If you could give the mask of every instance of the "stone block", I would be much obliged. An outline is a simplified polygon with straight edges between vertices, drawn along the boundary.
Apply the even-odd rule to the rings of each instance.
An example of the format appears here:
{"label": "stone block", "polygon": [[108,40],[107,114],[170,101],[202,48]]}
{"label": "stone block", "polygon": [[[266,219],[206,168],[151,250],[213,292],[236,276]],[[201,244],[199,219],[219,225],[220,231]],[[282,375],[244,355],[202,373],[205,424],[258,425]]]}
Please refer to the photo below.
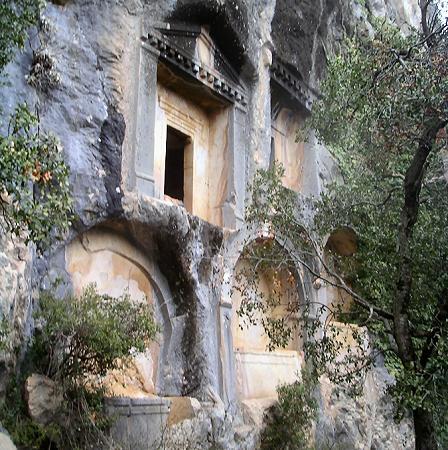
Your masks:
{"label": "stone block", "polygon": [[170,397],[171,402],[170,413],[168,419],[168,426],[174,425],[185,420],[190,420],[196,417],[201,409],[201,405],[197,399],[189,397]]}
{"label": "stone block", "polygon": [[62,393],[58,392],[58,388],[54,381],[45,376],[37,374],[33,374],[25,381],[25,393],[28,406],[28,410],[31,418],[40,424],[45,425],[49,424],[55,419],[63,400]]}
{"label": "stone block", "polygon": [[301,358],[299,352],[285,350],[276,352],[250,351],[236,351],[235,356],[238,390],[241,399],[250,399],[276,397],[277,395],[276,389],[279,385],[296,381],[301,368]]}
{"label": "stone block", "polygon": [[159,448],[164,432],[166,428],[169,411],[170,400],[158,397],[135,398],[123,397],[106,398],[106,412],[115,419],[114,425],[112,426],[111,435],[114,441],[124,449],[141,450],[145,450]]}

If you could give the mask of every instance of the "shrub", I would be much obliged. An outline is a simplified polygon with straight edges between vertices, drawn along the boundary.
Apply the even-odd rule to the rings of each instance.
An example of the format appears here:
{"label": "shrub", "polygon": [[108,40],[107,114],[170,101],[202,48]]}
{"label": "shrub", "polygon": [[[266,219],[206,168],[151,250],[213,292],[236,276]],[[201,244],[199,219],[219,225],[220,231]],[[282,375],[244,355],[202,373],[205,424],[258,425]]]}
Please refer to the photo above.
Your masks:
{"label": "shrub", "polygon": [[127,294],[117,298],[99,294],[93,286],[89,286],[79,298],[73,297],[61,301],[48,293],[43,294],[40,301],[40,309],[36,315],[37,327],[32,346],[33,353],[36,358],[34,362],[41,373],[45,373],[52,378],[60,380],[69,379],[79,382],[82,377],[96,375],[101,376],[111,369],[117,368],[117,360],[129,358],[133,353],[142,352],[155,337],[157,332],[157,327],[154,321],[152,309],[146,302],[133,302]]}
{"label": "shrub", "polygon": [[309,370],[303,369],[301,379],[291,384],[282,385],[277,388],[278,398],[278,403],[272,408],[268,417],[266,426],[262,434],[261,441],[261,450],[275,450],[279,449],[290,450],[299,450],[308,449],[312,424],[316,418],[317,412],[317,404],[314,398],[314,392],[315,382],[311,373]]}
{"label": "shrub", "polygon": [[[90,286],[79,296],[61,300],[48,293],[41,294],[39,309],[35,315],[36,331],[28,350],[23,369],[11,383],[5,400],[0,409],[0,421],[11,434],[18,448],[36,449],[43,448],[72,449],[101,448],[108,442],[107,432],[112,420],[104,413],[103,398],[107,393],[99,382],[109,369],[116,369],[136,352],[143,351],[155,337],[158,330],[151,307],[147,302],[135,302],[126,294],[116,298],[99,294],[94,286]],[[27,415],[27,409],[21,390],[26,379],[32,372],[48,376],[58,384],[64,399],[56,422],[44,427],[33,422]]]}
{"label": "shrub", "polygon": [[32,114],[26,104],[17,107],[10,121],[7,136],[0,135],[0,214],[3,218],[2,226],[5,230],[17,236],[23,235],[26,243],[33,241],[40,250],[54,239],[54,232],[64,233],[70,227],[73,216],[72,207],[73,201],[70,194],[69,185],[69,171],[64,161],[61,147],[59,141],[52,135],[39,132],[37,115]]}

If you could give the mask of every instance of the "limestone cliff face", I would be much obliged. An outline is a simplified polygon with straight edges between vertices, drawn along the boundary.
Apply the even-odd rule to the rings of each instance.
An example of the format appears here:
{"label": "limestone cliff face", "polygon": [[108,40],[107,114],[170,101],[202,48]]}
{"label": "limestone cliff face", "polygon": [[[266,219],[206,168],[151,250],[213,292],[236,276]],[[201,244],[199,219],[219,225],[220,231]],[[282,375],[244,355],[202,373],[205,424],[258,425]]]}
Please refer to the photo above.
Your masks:
{"label": "limestone cliff face", "polygon": [[[164,347],[159,364],[158,394],[162,396],[195,396],[205,405],[201,413],[172,429],[172,440],[181,439],[187,429],[198,448],[256,448],[258,424],[241,413],[238,402],[230,325],[232,302],[226,284],[231,277],[244,241],[252,232],[244,227],[244,207],[246,187],[256,167],[266,167],[270,161],[272,114],[271,83],[272,65],[276,61],[310,92],[317,87],[325,69],[326,55],[337,47],[345,31],[351,32],[357,27],[369,31],[368,13],[353,0],[71,0],[49,4],[44,13],[48,26],[7,69],[12,84],[1,88],[0,94],[5,116],[21,100],[38,106],[41,126],[60,137],[71,173],[71,187],[79,220],[65,243],[57,243],[42,259],[34,258],[32,250],[20,249],[3,236],[0,242],[0,311],[12,322],[16,340],[27,336],[31,327],[32,293],[47,287],[58,277],[64,280],[58,292],[61,296],[72,288],[73,280],[66,258],[66,248],[69,242],[93,228],[106,228],[125,237],[146,256],[151,280],[157,284],[162,298],[160,316],[164,324]],[[224,182],[216,182],[222,217],[222,226],[216,226],[187,213],[185,209],[139,187],[152,184],[151,176],[139,177],[138,172],[157,137],[154,129],[146,130],[165,110],[149,111],[145,99],[157,94],[150,85],[160,74],[150,47],[149,33],[162,23],[180,23],[206,27],[207,33],[232,69],[230,78],[244,87],[247,104],[231,110],[224,140],[232,138],[232,156],[221,165],[234,175]],[[322,392],[322,416],[316,431],[323,447],[327,438],[345,448],[388,449],[411,448],[409,425],[381,427],[382,417],[392,415],[382,390],[386,374],[379,370],[366,386],[366,397],[359,405],[344,398],[337,400],[326,387]],[[301,193],[318,195],[326,181],[338,172],[327,151],[311,141],[306,144],[302,164]],[[366,0],[366,8],[374,15],[387,16],[402,26],[417,26],[419,19],[417,0]],[[32,52],[39,48],[51,56],[60,82],[46,91],[32,89],[24,80],[32,63]],[[184,122],[195,123],[191,117]]]}
{"label": "limestone cliff face", "polygon": [[[402,28],[419,26],[420,14],[417,2],[405,0],[368,0],[364,2],[353,0],[277,0],[275,13],[272,24],[272,38],[277,52],[287,61],[298,70],[301,74],[311,85],[315,85],[322,75],[325,68],[325,60],[328,53],[333,51],[343,37],[343,33],[353,33],[355,29],[367,31],[371,28],[369,21],[369,14],[379,17],[387,17]],[[365,7],[360,6],[364,3]]]}

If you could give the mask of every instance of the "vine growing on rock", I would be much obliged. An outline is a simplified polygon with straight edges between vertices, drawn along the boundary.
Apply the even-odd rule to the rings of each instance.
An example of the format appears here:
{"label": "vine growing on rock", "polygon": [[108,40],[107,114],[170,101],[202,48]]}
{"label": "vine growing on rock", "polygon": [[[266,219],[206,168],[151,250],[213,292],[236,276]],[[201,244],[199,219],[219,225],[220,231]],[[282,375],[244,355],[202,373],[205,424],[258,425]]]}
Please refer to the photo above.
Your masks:
{"label": "vine growing on rock", "polygon": [[37,117],[29,111],[28,107],[24,104],[17,107],[10,121],[8,134],[0,137],[0,212],[3,218],[3,225],[6,232],[25,238],[26,243],[33,241],[39,249],[43,249],[55,236],[53,231],[61,233],[65,232],[71,224],[72,212],[72,201],[69,188],[68,176],[68,169],[64,161],[61,147],[56,137],[50,134],[40,132]]}
{"label": "vine growing on rock", "polygon": [[[310,124],[338,161],[344,183],[331,184],[320,200],[311,202],[316,214],[312,221],[297,206],[297,197],[283,188],[279,168],[259,172],[252,187],[253,203],[248,209],[248,222],[270,231],[261,235],[261,254],[251,254],[251,261],[257,269],[266,262],[275,267],[299,267],[311,276],[317,289],[322,282],[350,300],[350,309],[337,304],[308,305],[306,298],[290,304],[287,309],[293,326],[300,326],[306,339],[305,350],[313,362],[318,373],[327,373],[335,383],[356,381],[357,375],[376,362],[376,353],[381,351],[396,383],[389,387],[399,411],[406,409],[413,413],[416,448],[430,450],[447,446],[447,405],[446,397],[448,370],[446,358],[448,323],[448,278],[446,269],[448,262],[448,192],[444,155],[447,150],[448,99],[448,26],[430,12],[431,1],[421,0],[422,29],[403,36],[398,29],[382,21],[378,22],[373,38],[355,37],[346,40],[344,51],[329,62],[327,77],[322,85],[322,98],[314,107]],[[323,249],[324,238],[336,230],[351,229],[357,236],[356,249],[349,253],[339,253],[330,247]],[[265,305],[248,296],[247,304],[265,314]],[[276,240],[282,247],[295,248],[287,256],[268,242]],[[337,329],[336,322],[349,323],[349,337]],[[371,340],[362,335],[364,328],[371,333]],[[355,344],[346,349],[341,340]]]}

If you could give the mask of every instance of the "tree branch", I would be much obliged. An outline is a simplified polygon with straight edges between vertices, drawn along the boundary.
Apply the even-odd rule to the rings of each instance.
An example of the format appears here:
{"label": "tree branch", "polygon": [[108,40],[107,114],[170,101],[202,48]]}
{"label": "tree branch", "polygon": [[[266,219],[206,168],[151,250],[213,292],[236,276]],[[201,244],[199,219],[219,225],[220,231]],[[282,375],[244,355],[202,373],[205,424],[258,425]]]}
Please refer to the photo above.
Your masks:
{"label": "tree branch", "polygon": [[418,147],[411,163],[406,173],[403,187],[405,198],[401,213],[398,235],[398,244],[397,253],[399,257],[397,270],[398,276],[395,300],[393,307],[395,337],[403,364],[409,368],[416,361],[414,347],[412,341],[408,313],[408,308],[411,298],[412,276],[412,261],[411,242],[414,226],[417,221],[418,216],[420,195],[427,159],[434,145],[439,130],[446,126],[447,121],[433,119],[427,122],[426,129],[420,140]]}

